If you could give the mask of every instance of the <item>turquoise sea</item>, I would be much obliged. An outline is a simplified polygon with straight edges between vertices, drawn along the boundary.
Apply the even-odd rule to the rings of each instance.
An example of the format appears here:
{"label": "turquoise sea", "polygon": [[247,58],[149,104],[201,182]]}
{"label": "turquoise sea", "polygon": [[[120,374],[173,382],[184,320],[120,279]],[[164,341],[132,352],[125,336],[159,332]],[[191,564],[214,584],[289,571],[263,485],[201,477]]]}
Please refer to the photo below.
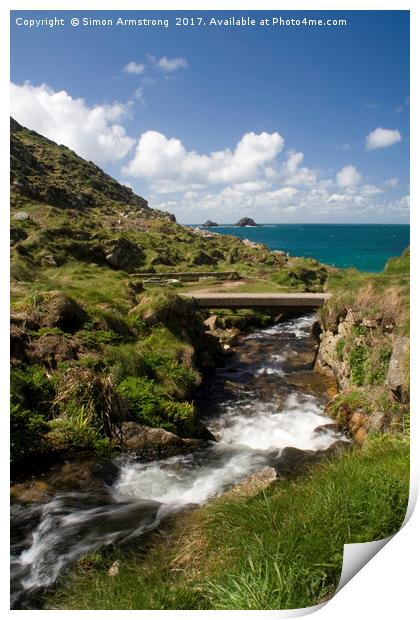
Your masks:
{"label": "turquoise sea", "polygon": [[222,234],[234,235],[243,239],[246,238],[252,241],[266,244],[270,249],[286,251],[295,256],[313,257],[324,263],[343,268],[354,267],[362,271],[377,272],[382,271],[389,257],[399,255],[409,244],[409,225],[347,224],[266,224],[256,227],[238,227],[225,225],[207,229]]}

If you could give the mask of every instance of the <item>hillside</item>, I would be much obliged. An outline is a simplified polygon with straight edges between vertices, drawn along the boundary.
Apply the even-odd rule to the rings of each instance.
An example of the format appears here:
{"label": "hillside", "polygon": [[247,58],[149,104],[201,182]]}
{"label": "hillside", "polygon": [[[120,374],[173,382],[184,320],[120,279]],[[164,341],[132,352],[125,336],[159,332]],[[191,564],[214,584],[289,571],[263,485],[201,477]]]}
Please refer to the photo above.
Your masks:
{"label": "hillside", "polygon": [[[197,438],[197,430],[185,430],[185,420],[195,420],[191,397],[202,367],[218,363],[221,353],[218,339],[203,326],[204,316],[196,313],[188,302],[179,298],[171,288],[148,285],[146,289],[136,272],[191,271],[236,271],[247,278],[241,286],[257,290],[322,290],[329,270],[314,260],[289,257],[282,252],[271,252],[265,246],[178,225],[173,215],[150,208],[146,201],[64,146],[60,146],[11,120],[11,179],[12,371],[12,462],[23,463],[31,456],[85,449],[108,451],[121,445],[119,431],[124,421],[132,421]],[[251,318],[255,324],[255,313],[237,311],[237,321],[241,326]]]}

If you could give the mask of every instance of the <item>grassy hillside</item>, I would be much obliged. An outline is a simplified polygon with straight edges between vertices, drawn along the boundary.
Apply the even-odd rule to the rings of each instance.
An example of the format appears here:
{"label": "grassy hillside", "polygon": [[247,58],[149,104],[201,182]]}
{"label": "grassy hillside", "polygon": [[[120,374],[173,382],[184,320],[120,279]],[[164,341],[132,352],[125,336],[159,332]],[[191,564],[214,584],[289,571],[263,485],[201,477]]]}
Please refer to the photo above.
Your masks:
{"label": "grassy hillside", "polygon": [[204,330],[202,317],[167,287],[145,286],[135,272],[154,271],[219,271],[234,270],[247,277],[241,286],[252,290],[322,290],[329,270],[312,259],[301,259],[270,251],[265,246],[187,228],[176,223],[173,215],[149,208],[146,201],[64,146],[60,146],[11,120],[12,430],[12,464],[18,465],[39,456],[84,449],[106,452],[117,448],[116,431],[123,420],[131,420],[177,432],[181,420],[195,417],[192,399],[194,388],[200,380],[198,370],[204,365],[216,363],[220,352],[214,338]]}

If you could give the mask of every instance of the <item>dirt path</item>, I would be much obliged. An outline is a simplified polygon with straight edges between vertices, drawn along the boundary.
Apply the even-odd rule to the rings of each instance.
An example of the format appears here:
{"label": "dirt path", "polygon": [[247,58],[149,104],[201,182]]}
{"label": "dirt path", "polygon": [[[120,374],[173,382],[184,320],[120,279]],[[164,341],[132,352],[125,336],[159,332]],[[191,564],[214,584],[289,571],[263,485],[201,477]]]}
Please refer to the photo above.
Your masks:
{"label": "dirt path", "polygon": [[216,293],[220,289],[230,289],[236,288],[245,284],[247,284],[248,281],[244,279],[238,280],[228,280],[224,281],[216,282],[212,285],[206,288],[194,289],[185,292],[189,294],[207,294]]}

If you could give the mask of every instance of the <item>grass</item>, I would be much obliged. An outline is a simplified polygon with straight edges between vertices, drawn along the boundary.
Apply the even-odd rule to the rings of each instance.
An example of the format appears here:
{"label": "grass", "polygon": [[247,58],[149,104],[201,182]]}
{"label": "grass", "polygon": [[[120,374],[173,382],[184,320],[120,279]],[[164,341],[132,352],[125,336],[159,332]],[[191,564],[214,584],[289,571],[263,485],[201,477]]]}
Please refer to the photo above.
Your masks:
{"label": "grass", "polygon": [[[364,448],[351,450],[343,456],[308,470],[297,478],[276,482],[255,497],[223,497],[203,508],[178,518],[169,533],[157,534],[148,549],[98,552],[76,564],[57,590],[46,602],[46,609],[284,609],[310,606],[334,592],[340,577],[344,544],[380,539],[395,533],[404,519],[408,499],[409,481],[409,445],[407,439],[388,436],[377,436],[371,438]],[[120,563],[119,573],[110,578],[106,572],[116,559]]]}
{"label": "grass", "polygon": [[18,307],[27,298],[40,292],[58,290],[62,291],[90,307],[94,307],[98,304],[109,304],[124,313],[133,305],[125,281],[124,273],[96,265],[73,261],[59,267],[52,267],[35,270],[28,281],[13,283],[13,305]]}

